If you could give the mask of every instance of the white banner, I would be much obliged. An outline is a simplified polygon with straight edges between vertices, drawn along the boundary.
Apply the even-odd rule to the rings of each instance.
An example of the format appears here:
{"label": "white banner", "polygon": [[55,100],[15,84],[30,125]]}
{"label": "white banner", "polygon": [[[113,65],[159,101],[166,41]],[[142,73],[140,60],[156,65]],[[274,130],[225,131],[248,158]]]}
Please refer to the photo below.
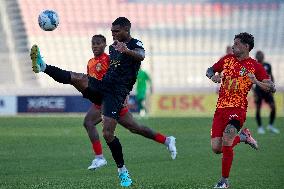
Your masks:
{"label": "white banner", "polygon": [[12,115],[10,114],[15,115],[17,112],[17,97],[15,96],[0,96],[0,115]]}

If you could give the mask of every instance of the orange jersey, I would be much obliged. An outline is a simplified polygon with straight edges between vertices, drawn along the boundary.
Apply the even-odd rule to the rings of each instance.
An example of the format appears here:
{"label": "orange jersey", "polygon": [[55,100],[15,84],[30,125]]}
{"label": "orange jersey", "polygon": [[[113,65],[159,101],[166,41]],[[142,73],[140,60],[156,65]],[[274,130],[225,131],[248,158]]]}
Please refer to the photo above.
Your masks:
{"label": "orange jersey", "polygon": [[97,57],[93,58],[92,58],[88,61],[87,70],[88,75],[91,75],[89,76],[94,77],[99,80],[102,80],[103,77],[107,71],[109,67],[109,63],[110,61],[109,56],[105,53]]}
{"label": "orange jersey", "polygon": [[216,108],[237,107],[241,108],[246,110],[247,106],[247,95],[253,84],[247,75],[248,73],[252,73],[256,76],[257,80],[261,81],[265,79],[270,79],[262,65],[255,60],[251,58],[243,59],[245,60],[240,61],[234,56],[236,55],[229,54],[220,59],[218,62],[213,65],[214,72],[222,73],[222,83],[219,92],[218,102],[217,103]]}

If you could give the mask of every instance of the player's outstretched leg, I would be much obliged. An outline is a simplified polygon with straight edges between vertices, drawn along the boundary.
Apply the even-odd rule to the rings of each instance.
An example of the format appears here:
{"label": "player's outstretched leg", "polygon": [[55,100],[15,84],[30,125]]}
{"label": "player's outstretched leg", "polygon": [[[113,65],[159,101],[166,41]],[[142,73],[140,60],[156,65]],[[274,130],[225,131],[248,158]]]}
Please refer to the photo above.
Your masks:
{"label": "player's outstretched leg", "polygon": [[258,145],[256,140],[252,137],[251,133],[248,128],[245,128],[241,130],[240,135],[241,138],[244,138],[244,142],[252,147],[252,148],[257,150],[258,149]]}
{"label": "player's outstretched leg", "polygon": [[135,120],[130,112],[126,112],[123,116],[122,115],[118,121],[119,125],[120,124],[131,132],[135,134],[137,134],[153,140],[159,143],[166,145],[166,146],[170,153],[172,159],[175,159],[177,154],[176,144],[176,140],[175,137],[171,136],[168,136],[168,137],[160,133],[155,132],[154,130],[150,128],[140,124],[135,121],[137,120]]}
{"label": "player's outstretched leg", "polygon": [[50,76],[51,77],[56,81],[60,83],[67,84],[71,84],[71,72],[69,71],[63,70],[59,68],[54,66],[48,65],[44,62],[40,53],[39,47],[37,45],[33,45],[30,52],[30,56],[32,61],[32,67],[34,72],[36,73],[43,72]]}

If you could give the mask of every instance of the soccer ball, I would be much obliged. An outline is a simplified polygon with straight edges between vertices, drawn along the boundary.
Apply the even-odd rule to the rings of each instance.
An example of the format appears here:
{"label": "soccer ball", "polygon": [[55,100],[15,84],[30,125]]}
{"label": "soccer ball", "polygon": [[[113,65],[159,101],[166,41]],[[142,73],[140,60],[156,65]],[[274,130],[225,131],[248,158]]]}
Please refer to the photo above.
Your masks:
{"label": "soccer ball", "polygon": [[59,19],[58,15],[55,11],[51,10],[44,10],[43,13],[42,11],[38,17],[38,22],[40,27],[45,31],[53,31],[57,27],[59,23]]}

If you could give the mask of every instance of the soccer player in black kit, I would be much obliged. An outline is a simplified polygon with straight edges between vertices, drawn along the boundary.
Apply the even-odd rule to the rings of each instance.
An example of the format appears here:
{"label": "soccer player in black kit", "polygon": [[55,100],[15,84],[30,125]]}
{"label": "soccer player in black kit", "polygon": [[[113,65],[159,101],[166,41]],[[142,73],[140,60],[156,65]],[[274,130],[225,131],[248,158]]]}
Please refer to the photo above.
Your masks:
{"label": "soccer player in black kit", "polygon": [[[273,126],[274,120],[275,120],[276,112],[275,103],[274,98],[272,93],[269,93],[262,90],[257,86],[255,86],[254,90],[254,94],[256,109],[256,119],[258,127],[258,134],[265,134],[265,130],[262,124],[261,113],[261,109],[262,101],[265,100],[265,101],[269,106],[271,110],[269,120],[269,125],[267,126],[267,130],[273,133],[279,134],[279,130]],[[272,74],[272,71],[270,63],[264,62],[264,53],[261,51],[257,51],[255,57],[258,62],[262,64],[267,73],[270,77],[270,78],[274,83],[274,78]]]}
{"label": "soccer player in black kit", "polygon": [[127,96],[131,91],[136,80],[137,74],[141,64],[145,57],[145,53],[142,42],[131,37],[130,33],[131,23],[126,17],[118,17],[112,24],[111,30],[114,42],[109,48],[110,60],[110,67],[101,81],[91,77],[86,80],[85,75],[82,75],[82,78],[78,77],[74,78],[70,76],[77,73],[62,70],[59,68],[45,64],[40,54],[38,47],[34,45],[31,50],[31,58],[34,72],[44,72],[60,83],[66,84],[88,82],[87,88],[86,85],[76,85],[78,90],[82,92],[84,97],[89,99],[95,103],[97,99],[96,97],[101,97],[102,103],[103,127],[103,136],[109,147],[118,168],[118,172],[121,186],[126,187],[130,186],[133,183],[125,166],[121,145],[118,138],[114,134],[115,129],[119,118],[119,113]]}

